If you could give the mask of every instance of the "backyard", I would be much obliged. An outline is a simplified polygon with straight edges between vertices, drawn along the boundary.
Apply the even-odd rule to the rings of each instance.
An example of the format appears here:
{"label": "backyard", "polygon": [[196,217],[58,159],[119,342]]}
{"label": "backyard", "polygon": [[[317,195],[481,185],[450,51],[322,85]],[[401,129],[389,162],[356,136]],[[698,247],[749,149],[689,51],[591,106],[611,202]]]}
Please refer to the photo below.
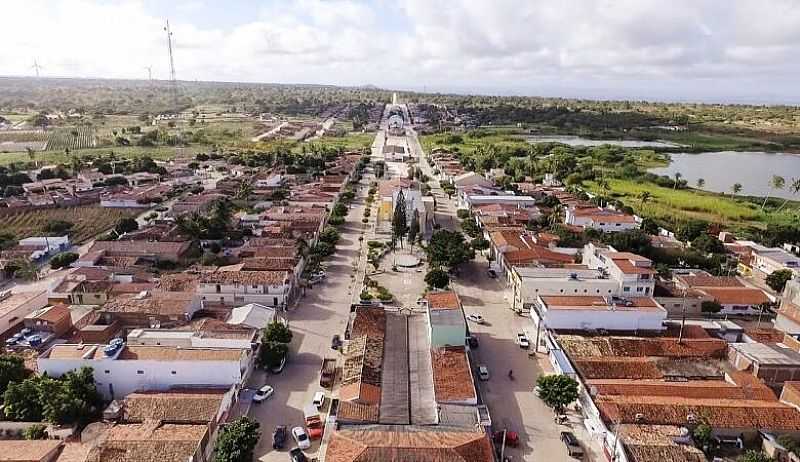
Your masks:
{"label": "backyard", "polygon": [[65,208],[43,209],[24,211],[16,214],[4,216],[0,220],[3,224],[2,231],[11,233],[18,239],[46,234],[45,230],[50,223],[61,221],[74,224],[69,232],[70,238],[73,243],[80,243],[90,239],[113,227],[119,219],[127,217],[134,217],[143,211],[139,209],[105,208],[98,205]]}

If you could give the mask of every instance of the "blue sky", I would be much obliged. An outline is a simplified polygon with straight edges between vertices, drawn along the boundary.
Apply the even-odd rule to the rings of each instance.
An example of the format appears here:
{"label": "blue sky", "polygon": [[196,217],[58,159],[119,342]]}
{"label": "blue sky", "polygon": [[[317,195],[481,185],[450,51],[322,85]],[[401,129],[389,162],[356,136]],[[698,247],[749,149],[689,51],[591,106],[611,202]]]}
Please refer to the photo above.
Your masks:
{"label": "blue sky", "polygon": [[627,0],[491,0],[426,0],[364,1],[350,0],[218,1],[196,0],[29,0],[4,4],[4,48],[0,56],[0,75],[31,75],[33,59],[40,61],[45,76],[147,78],[146,66],[152,66],[154,78],[167,78],[169,69],[162,23],[168,17],[174,30],[176,71],[179,79],[350,85],[375,84],[386,88],[595,98],[785,103],[800,103],[795,80],[800,70],[800,2],[789,0]]}

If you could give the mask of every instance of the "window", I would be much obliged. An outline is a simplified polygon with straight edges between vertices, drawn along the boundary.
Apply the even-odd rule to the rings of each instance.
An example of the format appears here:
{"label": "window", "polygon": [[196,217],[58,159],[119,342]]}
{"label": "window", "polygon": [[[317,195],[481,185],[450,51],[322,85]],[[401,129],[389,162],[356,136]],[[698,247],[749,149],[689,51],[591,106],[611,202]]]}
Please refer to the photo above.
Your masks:
{"label": "window", "polygon": [[638,287],[636,288],[637,292],[642,292],[644,288],[642,287]]}
{"label": "window", "polygon": [[215,288],[216,292],[216,293],[220,293],[221,291],[221,287],[218,283]]}
{"label": "window", "polygon": [[144,374],[144,371],[142,370],[137,370],[137,374],[142,375]]}
{"label": "window", "polygon": [[627,286],[623,288],[623,291],[626,292],[630,292],[630,287],[627,287]]}
{"label": "window", "polygon": [[650,289],[649,287],[645,287],[645,290],[644,290],[646,294],[649,294],[650,293]]}
{"label": "window", "polygon": [[172,375],[176,375],[178,373],[174,370],[172,370],[171,373]]}
{"label": "window", "polygon": [[252,288],[252,289],[256,289],[259,287],[257,285],[253,285]]}
{"label": "window", "polygon": [[110,374],[110,370],[105,370],[104,373],[106,374]]}
{"label": "window", "polygon": [[278,305],[278,299],[277,297],[273,297],[273,305],[276,306]]}

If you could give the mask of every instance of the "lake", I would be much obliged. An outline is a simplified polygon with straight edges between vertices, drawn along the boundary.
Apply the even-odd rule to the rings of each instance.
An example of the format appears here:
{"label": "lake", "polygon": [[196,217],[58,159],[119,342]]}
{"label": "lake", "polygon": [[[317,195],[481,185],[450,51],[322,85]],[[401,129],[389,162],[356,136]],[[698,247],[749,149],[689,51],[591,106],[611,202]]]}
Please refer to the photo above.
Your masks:
{"label": "lake", "polygon": [[[647,171],[660,175],[673,176],[675,172],[680,172],[690,187],[696,187],[697,178],[705,179],[704,189],[708,191],[730,193],[732,185],[737,182],[742,185],[741,195],[764,196],[769,194],[773,197],[800,200],[800,195],[794,195],[788,190],[793,177],[800,177],[800,155],[781,153],[723,151],[694,154],[672,154],[670,166],[650,169]],[[773,175],[780,175],[786,179],[786,189],[779,191],[771,191],[769,184]]]}
{"label": "lake", "polygon": [[578,136],[540,136],[526,136],[525,140],[529,143],[533,144],[554,142],[574,146],[600,146],[605,144],[630,148],[650,147],[667,148],[681,147],[682,146],[664,141],[617,140],[594,140]]}

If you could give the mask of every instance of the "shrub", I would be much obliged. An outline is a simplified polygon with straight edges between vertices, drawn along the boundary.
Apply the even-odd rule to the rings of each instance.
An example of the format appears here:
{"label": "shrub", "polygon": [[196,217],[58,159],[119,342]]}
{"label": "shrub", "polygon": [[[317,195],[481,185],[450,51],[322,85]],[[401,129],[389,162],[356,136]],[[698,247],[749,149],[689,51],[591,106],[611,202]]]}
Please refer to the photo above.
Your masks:
{"label": "shrub", "polygon": [[458,209],[457,212],[457,217],[462,220],[468,218],[470,215],[470,211],[467,209]]}
{"label": "shrub", "polygon": [[701,303],[701,311],[704,313],[714,314],[718,313],[722,310],[722,306],[717,302],[712,300],[708,300]]}
{"label": "shrub", "polygon": [[53,257],[50,261],[50,265],[52,269],[58,269],[68,267],[72,262],[76,261],[79,257],[78,253],[67,252],[63,252]]}
{"label": "shrub", "polygon": [[359,296],[361,300],[368,301],[373,299],[373,298],[372,294],[365,290],[361,292]]}
{"label": "shrub", "polygon": [[22,435],[26,440],[41,440],[47,438],[46,427],[44,424],[33,424],[23,430]]}

